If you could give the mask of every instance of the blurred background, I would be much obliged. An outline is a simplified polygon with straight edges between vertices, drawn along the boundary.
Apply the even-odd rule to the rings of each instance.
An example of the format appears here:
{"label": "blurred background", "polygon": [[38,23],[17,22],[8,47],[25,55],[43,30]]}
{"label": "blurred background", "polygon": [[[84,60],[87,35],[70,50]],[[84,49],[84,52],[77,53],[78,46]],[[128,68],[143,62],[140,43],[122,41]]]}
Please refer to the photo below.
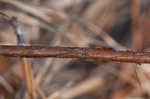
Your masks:
{"label": "blurred background", "polygon": [[[19,27],[22,31],[27,45],[57,46],[74,47],[97,47],[112,48],[115,50],[126,50],[128,49],[142,51],[149,48],[150,42],[150,8],[150,0],[0,0],[0,12],[9,16],[9,17],[16,16],[19,22]],[[37,86],[46,98],[44,98],[35,91],[34,95],[35,99],[150,99],[150,71],[149,64],[144,64],[124,63],[93,60],[73,59],[40,58],[35,59],[31,58],[29,60],[35,82]],[[22,67],[24,66],[20,58],[11,58],[0,56],[0,99],[29,99],[27,95],[25,80]],[[0,13],[0,44],[11,45],[17,45],[17,39],[15,35],[14,30],[6,18]]]}

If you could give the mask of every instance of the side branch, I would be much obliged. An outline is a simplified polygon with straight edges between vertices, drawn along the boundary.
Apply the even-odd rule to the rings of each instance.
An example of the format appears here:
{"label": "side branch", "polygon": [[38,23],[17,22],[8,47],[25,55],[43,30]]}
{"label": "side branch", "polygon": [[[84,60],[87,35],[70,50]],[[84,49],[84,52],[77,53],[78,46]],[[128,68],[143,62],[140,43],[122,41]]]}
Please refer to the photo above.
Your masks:
{"label": "side branch", "polygon": [[96,48],[76,47],[55,47],[37,46],[14,46],[4,45],[0,45],[0,55],[12,57],[26,57],[35,58],[46,57],[63,58],[75,58],[90,59],[106,61],[112,61],[125,62],[142,63],[150,63],[150,52],[146,52],[130,51],[116,51],[109,49]]}

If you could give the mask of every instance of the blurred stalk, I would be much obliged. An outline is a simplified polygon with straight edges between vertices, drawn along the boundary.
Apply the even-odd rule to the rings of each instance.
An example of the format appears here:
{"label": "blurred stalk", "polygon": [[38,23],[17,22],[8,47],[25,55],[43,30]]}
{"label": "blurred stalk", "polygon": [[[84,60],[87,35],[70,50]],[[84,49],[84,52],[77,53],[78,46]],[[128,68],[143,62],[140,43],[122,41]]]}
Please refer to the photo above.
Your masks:
{"label": "blurred stalk", "polygon": [[132,25],[131,30],[132,28],[132,49],[139,50],[141,50],[143,46],[143,35],[141,31],[139,26],[140,12],[140,7],[141,1],[139,0],[132,0],[131,3],[131,11]]}
{"label": "blurred stalk", "polygon": [[33,88],[34,90],[32,83],[31,71],[29,65],[29,60],[27,58],[23,58],[24,67],[23,65],[24,74],[26,81],[27,88],[30,99],[34,99],[33,92],[34,94]]}

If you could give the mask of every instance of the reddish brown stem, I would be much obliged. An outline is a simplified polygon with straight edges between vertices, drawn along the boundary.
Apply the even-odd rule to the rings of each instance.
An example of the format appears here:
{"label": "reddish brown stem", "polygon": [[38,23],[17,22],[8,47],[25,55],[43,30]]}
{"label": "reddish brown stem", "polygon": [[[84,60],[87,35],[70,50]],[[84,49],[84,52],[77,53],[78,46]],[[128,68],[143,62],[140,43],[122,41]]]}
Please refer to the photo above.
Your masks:
{"label": "reddish brown stem", "polygon": [[33,92],[34,92],[33,88],[34,89],[33,87],[32,78],[31,70],[29,64],[29,62],[27,58],[23,58],[24,66],[24,74],[26,81],[25,79],[26,83],[29,96],[29,99],[34,99]]}
{"label": "reddish brown stem", "polygon": [[150,52],[146,52],[130,51],[116,51],[109,49],[94,48],[90,48],[72,47],[55,47],[37,46],[14,46],[4,45],[0,45],[0,55],[12,57],[30,57],[34,58],[39,57],[46,57],[63,58],[76,58],[91,59],[98,60],[111,61],[126,62],[143,63],[150,63]]}

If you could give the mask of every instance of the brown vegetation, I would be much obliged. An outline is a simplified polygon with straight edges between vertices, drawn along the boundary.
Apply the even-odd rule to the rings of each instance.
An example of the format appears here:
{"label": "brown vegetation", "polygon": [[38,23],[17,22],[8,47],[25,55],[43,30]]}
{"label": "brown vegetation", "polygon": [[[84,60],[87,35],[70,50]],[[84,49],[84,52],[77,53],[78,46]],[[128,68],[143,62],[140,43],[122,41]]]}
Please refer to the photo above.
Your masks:
{"label": "brown vegetation", "polygon": [[[150,63],[150,55],[148,47],[150,43],[149,36],[149,8],[150,2],[147,0],[76,0],[0,0],[0,68],[0,99],[75,99],[146,99],[150,97],[150,90],[149,86],[150,80],[150,76],[149,64],[140,64],[140,68],[138,63]],[[16,45],[18,40],[15,34],[16,30],[12,25],[10,21],[13,16],[18,19],[18,27],[22,32],[26,42],[25,46]],[[125,62],[134,62],[132,63],[123,63]],[[54,58],[48,58],[49,57],[56,57]],[[41,58],[46,56],[47,58]],[[116,62],[110,62],[112,61],[118,61]],[[31,58],[24,58],[29,57]]]}

